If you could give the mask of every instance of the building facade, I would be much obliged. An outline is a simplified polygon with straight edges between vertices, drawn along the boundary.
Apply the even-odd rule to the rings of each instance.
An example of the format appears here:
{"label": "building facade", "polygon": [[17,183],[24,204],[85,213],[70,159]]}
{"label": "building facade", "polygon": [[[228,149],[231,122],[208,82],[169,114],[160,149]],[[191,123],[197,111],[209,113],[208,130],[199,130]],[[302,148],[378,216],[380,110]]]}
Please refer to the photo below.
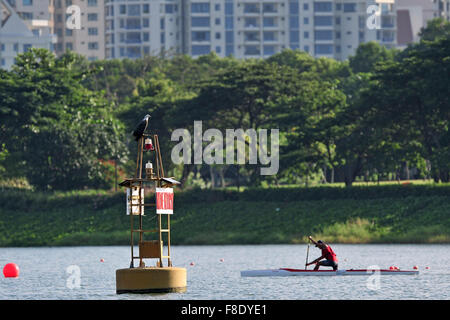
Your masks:
{"label": "building facade", "polygon": [[41,6],[37,8],[33,6],[33,1],[25,0],[20,2],[11,0],[0,0],[0,67],[9,70],[14,63],[17,55],[25,52],[32,48],[44,48],[53,51],[53,45],[56,40],[51,31],[51,15],[49,9],[49,3],[45,1],[47,5]]}
{"label": "building facade", "polygon": [[182,53],[182,1],[174,0],[133,0],[129,1],[113,0],[105,0],[105,40],[106,58],[139,58],[145,55],[152,55],[176,53]]}
{"label": "building facade", "polygon": [[54,10],[54,30],[57,37],[57,42],[55,46],[55,53],[59,55],[69,50],[81,54],[91,61],[105,58],[105,33],[104,0],[53,0]]}
{"label": "building facade", "polygon": [[[303,50],[315,56],[322,56],[335,58],[341,60],[354,53],[360,43],[370,41],[376,41],[388,47],[394,47],[396,43],[396,17],[395,4],[393,0],[338,0],[330,1],[298,0],[281,0],[277,1],[257,0],[186,0],[184,4],[183,52],[192,56],[196,56],[214,51],[221,56],[227,56],[231,54],[238,58],[258,58],[270,56],[287,48]],[[376,13],[379,24],[371,29],[367,28],[367,22],[372,13],[367,12],[369,6],[377,6],[380,10]]]}

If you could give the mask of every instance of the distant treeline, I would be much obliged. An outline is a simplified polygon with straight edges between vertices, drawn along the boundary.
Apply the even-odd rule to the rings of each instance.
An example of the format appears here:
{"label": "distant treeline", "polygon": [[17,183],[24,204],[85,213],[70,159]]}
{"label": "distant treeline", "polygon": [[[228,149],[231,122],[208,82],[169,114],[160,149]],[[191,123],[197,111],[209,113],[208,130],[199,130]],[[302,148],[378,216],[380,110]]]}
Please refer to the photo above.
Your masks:
{"label": "distant treeline", "polygon": [[[348,61],[341,62],[326,58],[314,58],[302,51],[285,50],[266,59],[238,60],[232,57],[221,58],[212,53],[195,59],[185,55],[149,57],[135,60],[110,60],[90,62],[72,52],[57,58],[48,51],[34,49],[18,56],[11,71],[0,70],[0,179],[24,177],[33,188],[41,190],[66,190],[88,188],[110,188],[127,173],[133,172],[136,147],[130,132],[146,113],[151,114],[150,131],[159,135],[166,172],[182,181],[182,186],[216,187],[284,184],[345,182],[348,187],[355,181],[370,181],[430,178],[437,182],[450,182],[450,23],[436,18],[420,33],[421,41],[402,51],[387,49],[375,43],[363,43]],[[280,129],[280,169],[276,176],[260,176],[259,171],[262,165],[174,164],[170,157],[175,142],[170,141],[171,133],[179,127],[193,132],[194,120],[203,120],[203,128],[215,128],[223,132],[227,129]]]}
{"label": "distant treeline", "polygon": [[[332,243],[450,243],[450,184],[432,185],[341,187],[330,187],[249,189],[240,192],[227,190],[200,190],[180,191],[175,194],[174,214],[171,218],[171,244],[256,244],[279,243],[306,243],[307,236],[311,235]],[[0,246],[111,245],[128,245],[130,240],[130,217],[126,215],[125,194],[91,190],[72,192],[40,192],[8,189],[0,193]],[[144,229],[151,229],[158,225],[154,208],[145,208]],[[144,235],[154,239],[158,233]],[[151,202],[151,195],[147,195],[145,201]]]}

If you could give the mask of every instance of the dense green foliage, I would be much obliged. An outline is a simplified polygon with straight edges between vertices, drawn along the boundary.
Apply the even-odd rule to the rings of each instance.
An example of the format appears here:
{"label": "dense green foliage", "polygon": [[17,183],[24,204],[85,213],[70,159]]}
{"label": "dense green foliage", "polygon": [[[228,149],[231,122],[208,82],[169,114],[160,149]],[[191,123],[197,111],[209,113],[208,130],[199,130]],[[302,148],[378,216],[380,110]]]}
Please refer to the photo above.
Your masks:
{"label": "dense green foliage", "polygon": [[[387,49],[375,43],[363,43],[348,61],[312,57],[305,52],[286,50],[267,59],[238,60],[232,57],[220,58],[213,53],[196,59],[186,56],[149,56],[135,60],[110,60],[90,62],[71,53],[56,58],[46,50],[33,50],[18,56],[16,64],[11,71],[0,70],[0,179],[25,177],[33,188],[43,190],[62,190],[92,188],[112,188],[115,164],[119,173],[131,172],[136,146],[130,134],[139,120],[147,113],[151,114],[150,131],[159,135],[166,171],[180,180],[183,186],[224,187],[232,185],[257,187],[266,184],[301,184],[343,182],[349,187],[356,181],[374,181],[403,179],[432,178],[436,182],[450,182],[450,135],[449,130],[450,108],[450,23],[438,18],[421,31],[422,40],[402,51]],[[180,127],[192,132],[195,119],[203,121],[203,129],[214,128],[224,133],[226,129],[280,129],[280,170],[276,176],[260,176],[260,165],[238,164],[174,164],[170,158],[170,151],[177,142],[170,141],[171,132]]]}
{"label": "dense green foliage", "polygon": [[[175,197],[175,212],[172,218],[172,243],[177,244],[213,244],[292,243],[304,241],[306,236],[312,234],[327,241],[349,243],[387,242],[450,243],[450,186],[422,186],[323,187],[301,188],[279,188],[257,189],[243,191],[197,190],[178,192]],[[98,191],[71,192],[50,194],[38,192],[9,190],[0,193],[0,246],[106,245],[129,244],[130,238],[129,228],[130,218],[125,215],[125,197],[123,193],[109,193]],[[149,208],[144,219],[144,229],[156,226],[156,215]]]}

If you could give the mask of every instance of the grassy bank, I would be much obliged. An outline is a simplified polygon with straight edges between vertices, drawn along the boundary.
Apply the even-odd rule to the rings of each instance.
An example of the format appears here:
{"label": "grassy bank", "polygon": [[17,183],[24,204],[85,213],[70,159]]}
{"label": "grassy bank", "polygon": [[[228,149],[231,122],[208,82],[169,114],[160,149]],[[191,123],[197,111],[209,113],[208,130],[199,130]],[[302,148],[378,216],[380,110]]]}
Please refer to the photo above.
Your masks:
{"label": "grassy bank", "polygon": [[[450,186],[421,185],[417,186],[390,186],[342,188],[335,187],[262,189],[250,189],[240,192],[227,190],[178,192],[175,197],[175,213],[172,218],[172,244],[240,244],[293,243],[305,241],[307,235],[312,235],[330,242],[349,243],[450,243]],[[92,191],[47,194],[28,191],[3,190],[0,196],[0,246],[108,245],[129,244],[129,216],[125,216],[125,197],[123,193],[111,193]],[[148,208],[144,220],[144,228],[150,228],[156,225],[155,213]]]}

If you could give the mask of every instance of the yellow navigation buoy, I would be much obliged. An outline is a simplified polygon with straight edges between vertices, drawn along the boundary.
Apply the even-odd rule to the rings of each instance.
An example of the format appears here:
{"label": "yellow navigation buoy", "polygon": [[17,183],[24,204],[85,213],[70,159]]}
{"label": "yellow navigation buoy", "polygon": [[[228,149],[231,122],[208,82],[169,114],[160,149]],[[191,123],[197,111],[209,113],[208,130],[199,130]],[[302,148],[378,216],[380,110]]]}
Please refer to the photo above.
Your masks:
{"label": "yellow navigation buoy", "polygon": [[[172,292],[185,292],[187,287],[187,269],[172,266],[170,247],[170,217],[173,213],[173,186],[181,183],[172,178],[165,177],[159,143],[158,136],[153,134],[151,141],[150,135],[143,133],[138,142],[138,153],[135,176],[120,183],[119,185],[127,188],[127,212],[130,216],[131,231],[130,238],[131,260],[130,267],[116,270],[116,290],[117,294],[126,293],[149,293]],[[156,207],[157,225],[155,229],[144,229],[143,225],[144,207]],[[150,182],[155,182],[155,203],[144,203],[144,186]],[[154,156],[155,169],[150,161],[143,165],[144,152]],[[143,259],[157,259],[156,266],[146,267]],[[135,257],[134,250],[135,234],[139,236],[138,244],[139,254]],[[153,149],[144,147],[144,140],[152,142]],[[134,219],[137,215],[139,227],[136,227]],[[139,259],[138,267],[134,267],[134,260]],[[144,233],[151,234],[144,241]],[[141,177],[145,166],[145,178]]]}

